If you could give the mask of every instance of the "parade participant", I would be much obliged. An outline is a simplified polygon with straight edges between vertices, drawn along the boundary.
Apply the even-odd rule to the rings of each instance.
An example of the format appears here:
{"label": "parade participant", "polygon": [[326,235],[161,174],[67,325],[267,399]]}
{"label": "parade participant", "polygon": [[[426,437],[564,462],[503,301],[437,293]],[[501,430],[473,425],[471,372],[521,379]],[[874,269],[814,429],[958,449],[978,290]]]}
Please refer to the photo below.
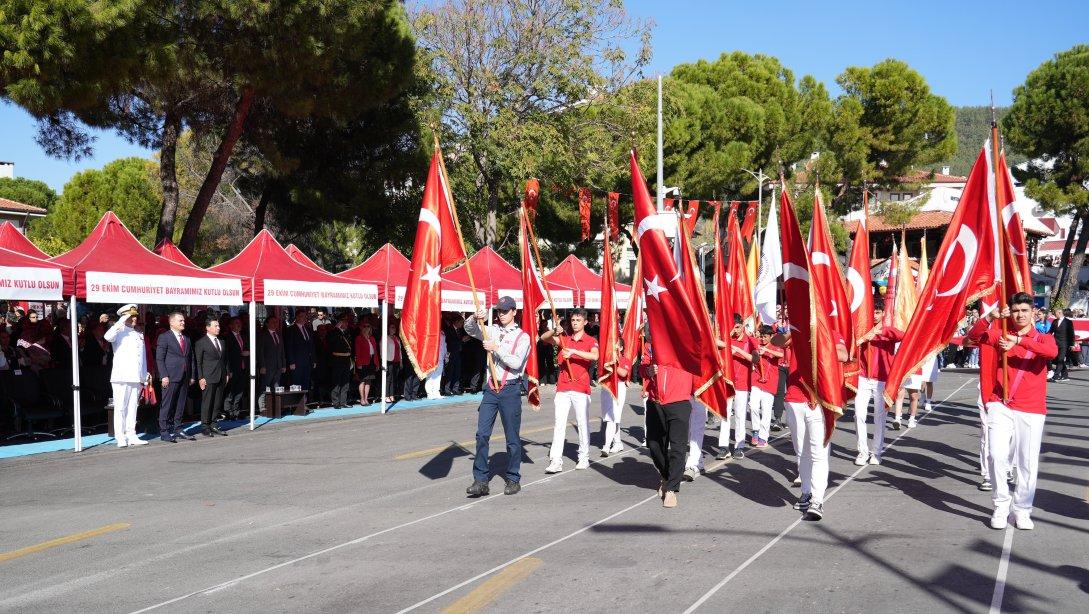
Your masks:
{"label": "parade participant", "polygon": [[760,329],[760,342],[752,349],[762,363],[760,372],[752,375],[752,387],[749,397],[750,412],[752,416],[754,433],[758,434],[757,447],[766,447],[769,435],[774,403],[774,395],[778,389],[779,365],[784,353],[770,343],[773,333],[772,327],[763,324]]}
{"label": "parade participant", "polygon": [[[797,353],[788,350],[789,366],[785,399],[786,413],[796,454],[801,490],[801,495],[793,508],[802,512],[807,520],[820,521],[825,515],[823,504],[828,481],[830,444],[824,445],[825,425],[824,411],[812,402],[803,385],[803,376],[797,361]],[[840,362],[847,362],[849,356],[841,336],[834,331],[837,357]],[[790,348],[791,333],[774,335],[771,342],[778,347]]]}
{"label": "parade participant", "polygon": [[[884,396],[885,387],[896,345],[903,337],[902,332],[891,326],[883,325],[884,315],[884,301],[874,300],[874,327],[871,334],[867,334],[859,344],[860,366],[860,374],[857,393],[854,402],[857,454],[854,463],[859,466],[867,464],[879,464],[883,452],[887,414]],[[874,405],[874,430],[872,451],[868,444],[867,425],[868,406],[872,397]]]}
{"label": "parade participant", "polygon": [[[1048,362],[1058,357],[1059,349],[1053,336],[1036,332],[1032,320],[1033,296],[1019,292],[1011,297],[1008,309],[1009,329],[1004,336],[1000,328],[988,326],[998,315],[992,310],[969,331],[969,337],[980,344],[997,348],[999,355],[1006,354],[1007,374],[1000,373],[986,401],[991,479],[994,484],[993,498],[994,508],[990,524],[994,529],[1004,529],[1011,518],[1018,529],[1029,530],[1035,526],[1030,517],[1033,507],[1041,442],[1046,414],[1046,395]],[[1005,480],[1011,452],[1017,475],[1016,489],[1012,496]]]}
{"label": "parade participant", "polygon": [[923,388],[921,392],[921,401],[925,413],[931,413],[933,410],[932,401],[934,397],[934,388],[940,372],[938,361],[938,355],[936,354],[922,365],[922,374]]}
{"label": "parade participant", "polygon": [[185,317],[181,312],[175,311],[168,315],[168,330],[159,335],[156,342],[155,360],[158,373],[161,377],[162,394],[160,406],[159,421],[160,436],[163,441],[175,443],[178,437],[190,440],[196,440],[180,428],[188,393],[188,388],[195,382],[193,370],[193,350],[191,341],[184,335]]}
{"label": "parade participant", "polygon": [[566,438],[567,419],[573,409],[575,415],[579,444],[576,469],[585,469],[589,467],[589,432],[590,374],[589,369],[592,362],[597,360],[599,356],[597,340],[586,332],[587,314],[584,309],[574,309],[568,317],[569,332],[565,331],[557,335],[558,326],[542,334],[541,340],[558,347],[558,378],[555,397],[555,418],[549,465],[545,471],[551,475],[563,471],[563,451]]}
{"label": "parade participant", "polygon": [[624,450],[621,438],[620,424],[627,397],[627,387],[632,366],[630,361],[622,354],[617,355],[617,364],[615,370],[619,380],[617,396],[614,400],[606,385],[601,387],[601,414],[604,427],[604,437],[601,452],[601,457],[606,457],[610,454],[618,454]]}
{"label": "parade participant", "polygon": [[136,305],[130,304],[122,307],[116,313],[121,317],[105,334],[104,338],[111,344],[113,353],[113,364],[110,379],[113,393],[114,421],[114,435],[119,448],[133,446],[146,445],[148,441],[140,440],[135,431],[138,404],[141,392],[144,386],[150,383],[144,341],[144,334],[135,328],[138,312]]}
{"label": "parade participant", "polygon": [[205,324],[205,335],[194,343],[195,365],[196,376],[201,390],[201,419],[203,436],[210,437],[216,435],[227,436],[225,432],[219,429],[216,420],[223,406],[224,392],[230,380],[230,373],[227,366],[227,356],[223,342],[219,338],[220,326],[217,319],[208,317]]}
{"label": "parade participant", "polygon": [[646,436],[648,449],[661,479],[659,494],[662,498],[663,507],[672,508],[677,506],[679,490],[688,448],[689,419],[692,411],[690,399],[693,391],[693,376],[682,369],[655,363],[649,327],[643,347],[640,367],[646,392]]}
{"label": "parade participant", "polygon": [[496,306],[498,325],[487,325],[487,341],[484,340],[484,324],[488,313],[482,308],[464,324],[466,334],[483,342],[484,349],[491,357],[490,364],[485,367],[485,381],[482,400],[478,410],[475,459],[473,468],[474,480],[466,492],[471,498],[489,495],[489,443],[497,414],[501,417],[507,446],[508,466],[504,479],[506,483],[504,495],[514,495],[520,491],[520,469],[522,450],[520,427],[522,406],[519,388],[529,351],[529,336],[516,325],[516,303],[510,296],[502,296]]}
{"label": "parade participant", "polygon": [[348,395],[353,367],[352,352],[352,344],[348,336],[349,314],[345,312],[338,316],[336,325],[327,336],[329,358],[328,362],[331,381],[331,401],[335,409],[346,407],[348,403]]}
{"label": "parade participant", "polygon": [[[730,457],[743,458],[746,415],[748,411],[753,367],[752,354],[755,344],[752,338],[745,333],[740,315],[734,313],[734,325],[730,333],[731,363],[731,373],[736,394],[728,400],[726,406],[726,415],[720,423],[719,450],[716,459],[723,460]],[[733,438],[731,442],[730,436],[731,426],[733,430]]]}

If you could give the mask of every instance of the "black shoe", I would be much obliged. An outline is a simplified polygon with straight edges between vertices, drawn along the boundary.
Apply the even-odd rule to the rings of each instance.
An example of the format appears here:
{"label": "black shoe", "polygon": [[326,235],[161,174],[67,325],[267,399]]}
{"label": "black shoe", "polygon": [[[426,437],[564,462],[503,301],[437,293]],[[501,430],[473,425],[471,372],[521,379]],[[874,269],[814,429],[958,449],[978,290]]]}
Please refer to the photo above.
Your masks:
{"label": "black shoe", "polygon": [[731,451],[730,451],[729,447],[721,447],[717,455],[715,456],[716,460],[724,460],[731,457],[732,455]]}
{"label": "black shoe", "polygon": [[778,432],[782,430],[783,427],[782,427],[781,423],[777,420],[773,420],[771,424],[770,430],[774,432]]}
{"label": "black shoe", "polygon": [[480,497],[489,495],[489,483],[482,481],[476,480],[467,488],[466,493],[471,497]]}
{"label": "black shoe", "polygon": [[736,447],[732,453],[732,457],[736,459],[744,458],[745,454],[743,447]]}
{"label": "black shoe", "polygon": [[793,509],[800,511],[805,512],[811,507],[811,494],[807,493],[802,494],[798,501],[793,504]]}
{"label": "black shoe", "polygon": [[171,443],[176,443],[176,439],[175,437],[171,435],[166,435],[168,436],[161,436],[161,440],[162,442]]}
{"label": "black shoe", "polygon": [[227,433],[216,426],[212,426],[210,430],[213,434],[221,436],[228,436],[228,433]]}
{"label": "black shoe", "polygon": [[201,433],[203,437],[210,437],[208,438],[214,437],[213,431],[209,428],[204,428]]}
{"label": "black shoe", "polygon": [[176,439],[177,438],[185,439],[191,441],[195,441],[196,439],[194,436],[190,435],[184,431],[178,431],[175,435]]}
{"label": "black shoe", "polygon": [[504,495],[514,495],[520,492],[520,484],[519,482],[507,479],[506,484],[504,491]]}

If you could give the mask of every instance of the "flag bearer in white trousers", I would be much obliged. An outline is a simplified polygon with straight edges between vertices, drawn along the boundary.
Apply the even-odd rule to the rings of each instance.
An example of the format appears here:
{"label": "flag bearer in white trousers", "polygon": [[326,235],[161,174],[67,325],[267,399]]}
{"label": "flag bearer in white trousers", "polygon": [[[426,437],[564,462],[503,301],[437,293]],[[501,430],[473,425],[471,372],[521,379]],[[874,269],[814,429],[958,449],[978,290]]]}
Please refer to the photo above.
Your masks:
{"label": "flag bearer in white trousers", "polygon": [[112,345],[114,357],[111,376],[114,404],[114,432],[118,448],[145,445],[149,442],[138,438],[135,430],[137,410],[142,389],[149,381],[144,334],[135,328],[138,312],[136,305],[130,304],[117,310],[119,321],[105,333],[104,338]]}
{"label": "flag bearer in white trousers", "polygon": [[563,469],[563,451],[566,440],[567,419],[573,409],[575,415],[579,444],[576,469],[585,469],[589,467],[589,430],[590,378],[589,369],[592,362],[599,358],[598,341],[584,331],[587,320],[586,310],[574,309],[568,318],[570,333],[565,332],[558,336],[554,332],[558,327],[542,334],[541,340],[559,347],[557,366],[559,372],[555,398],[555,418],[553,436],[550,452],[550,463],[545,473],[560,473]]}

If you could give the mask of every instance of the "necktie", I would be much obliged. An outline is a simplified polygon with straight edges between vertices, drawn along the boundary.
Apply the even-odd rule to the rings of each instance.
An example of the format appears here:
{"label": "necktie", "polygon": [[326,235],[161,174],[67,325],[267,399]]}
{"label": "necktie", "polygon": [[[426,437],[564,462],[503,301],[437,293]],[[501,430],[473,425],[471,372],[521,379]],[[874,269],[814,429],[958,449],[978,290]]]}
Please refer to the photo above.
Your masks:
{"label": "necktie", "polygon": [[213,337],[213,344],[218,354],[219,352],[220,354],[221,350],[218,341],[218,339]]}
{"label": "necktie", "polygon": [[184,354],[186,350],[185,347],[185,341],[183,336],[179,334],[178,336],[178,340],[179,344],[182,354]]}
{"label": "necktie", "polygon": [[309,337],[305,326],[300,326],[300,330],[301,330],[304,341],[309,341]]}
{"label": "necktie", "polygon": [[279,345],[279,340],[277,334],[274,332],[272,332],[272,336],[274,340],[274,344],[276,345]]}

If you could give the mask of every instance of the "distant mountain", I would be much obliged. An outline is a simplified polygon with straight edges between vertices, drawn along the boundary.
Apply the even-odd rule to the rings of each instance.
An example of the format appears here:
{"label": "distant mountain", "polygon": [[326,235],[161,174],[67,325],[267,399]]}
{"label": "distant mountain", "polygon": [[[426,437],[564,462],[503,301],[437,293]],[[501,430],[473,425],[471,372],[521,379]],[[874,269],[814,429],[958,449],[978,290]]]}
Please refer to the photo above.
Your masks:
{"label": "distant mountain", "polygon": [[[956,119],[957,151],[953,158],[936,165],[933,170],[940,170],[942,166],[949,165],[951,174],[964,176],[968,174],[977,157],[984,142],[990,135],[991,112],[989,107],[982,106],[956,107]],[[1007,150],[1007,161],[1010,166],[1026,161],[1025,157]],[[1009,107],[1001,107],[995,110],[999,123],[1008,111]]]}

